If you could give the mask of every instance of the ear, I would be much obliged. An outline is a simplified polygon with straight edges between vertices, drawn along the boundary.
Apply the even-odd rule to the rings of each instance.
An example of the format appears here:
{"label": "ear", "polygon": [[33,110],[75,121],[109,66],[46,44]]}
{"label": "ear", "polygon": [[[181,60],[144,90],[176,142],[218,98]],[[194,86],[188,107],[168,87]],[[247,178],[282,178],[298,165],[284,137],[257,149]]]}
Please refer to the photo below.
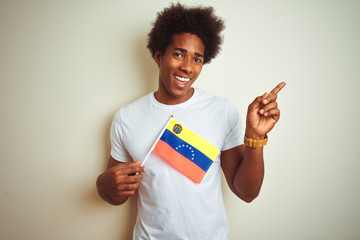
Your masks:
{"label": "ear", "polygon": [[154,59],[158,66],[160,66],[160,63],[162,56],[161,52],[159,50],[155,50]]}

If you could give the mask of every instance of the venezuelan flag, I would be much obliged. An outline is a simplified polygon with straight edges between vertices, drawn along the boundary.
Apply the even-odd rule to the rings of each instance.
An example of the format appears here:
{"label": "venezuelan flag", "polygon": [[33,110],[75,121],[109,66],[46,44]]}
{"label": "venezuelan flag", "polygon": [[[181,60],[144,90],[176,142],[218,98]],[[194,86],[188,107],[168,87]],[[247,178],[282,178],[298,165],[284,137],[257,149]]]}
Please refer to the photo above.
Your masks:
{"label": "venezuelan flag", "polygon": [[213,145],[206,140],[174,120],[171,120],[163,132],[153,151],[158,154],[172,166],[196,183],[200,183],[211,165],[219,153],[220,151]]}

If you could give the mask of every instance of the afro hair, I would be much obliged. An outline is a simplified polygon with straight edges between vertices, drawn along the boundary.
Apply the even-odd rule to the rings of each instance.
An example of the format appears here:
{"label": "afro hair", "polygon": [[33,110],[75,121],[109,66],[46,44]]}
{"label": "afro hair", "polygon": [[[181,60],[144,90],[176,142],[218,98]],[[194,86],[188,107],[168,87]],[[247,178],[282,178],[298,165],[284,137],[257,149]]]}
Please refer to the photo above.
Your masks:
{"label": "afro hair", "polygon": [[212,7],[195,7],[189,8],[177,3],[176,5],[172,4],[158,13],[155,22],[153,23],[153,27],[148,35],[148,42],[147,47],[150,51],[153,58],[156,50],[160,51],[163,56],[167,48],[171,43],[174,34],[189,33],[196,35],[201,39],[205,47],[204,58],[204,64],[209,63],[219,52],[223,40],[220,34],[225,26],[223,20],[216,16]]}

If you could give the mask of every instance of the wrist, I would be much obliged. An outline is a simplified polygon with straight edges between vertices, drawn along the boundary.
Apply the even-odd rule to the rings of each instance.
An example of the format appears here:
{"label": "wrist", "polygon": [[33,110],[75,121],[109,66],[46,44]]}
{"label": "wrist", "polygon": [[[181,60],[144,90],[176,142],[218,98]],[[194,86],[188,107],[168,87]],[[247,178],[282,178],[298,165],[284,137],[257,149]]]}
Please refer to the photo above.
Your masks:
{"label": "wrist", "polygon": [[265,135],[263,139],[258,139],[248,138],[246,135],[244,138],[244,145],[248,147],[255,148],[261,148],[266,145],[267,145],[267,141],[268,141],[267,135]]}
{"label": "wrist", "polygon": [[267,137],[265,133],[265,135],[258,134],[253,131],[246,129],[245,133],[245,137],[250,139],[261,140],[265,139]]}

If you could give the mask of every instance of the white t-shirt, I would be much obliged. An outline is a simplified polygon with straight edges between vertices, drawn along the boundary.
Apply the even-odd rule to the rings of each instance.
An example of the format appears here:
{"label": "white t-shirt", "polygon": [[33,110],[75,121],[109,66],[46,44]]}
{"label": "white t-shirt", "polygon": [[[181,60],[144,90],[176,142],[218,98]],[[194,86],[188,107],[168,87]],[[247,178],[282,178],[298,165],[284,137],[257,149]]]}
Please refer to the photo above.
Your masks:
{"label": "white t-shirt", "polygon": [[[220,240],[227,239],[228,229],[221,188],[220,155],[216,158],[200,184],[196,184],[163,160],[155,153],[151,153],[145,165],[147,170],[143,175],[143,180],[139,183],[138,214],[133,236],[134,239],[164,239],[168,240],[175,239],[202,240],[206,239]],[[174,115],[174,119],[205,139],[222,151],[227,150],[236,146],[243,144],[243,127],[239,113],[233,103],[226,99],[216,96],[195,88],[194,94],[188,101],[175,105],[164,105],[156,100],[152,92],[131,104],[120,109],[115,115],[111,129],[111,156],[115,159],[123,162],[137,160],[143,160],[171,115]]]}

